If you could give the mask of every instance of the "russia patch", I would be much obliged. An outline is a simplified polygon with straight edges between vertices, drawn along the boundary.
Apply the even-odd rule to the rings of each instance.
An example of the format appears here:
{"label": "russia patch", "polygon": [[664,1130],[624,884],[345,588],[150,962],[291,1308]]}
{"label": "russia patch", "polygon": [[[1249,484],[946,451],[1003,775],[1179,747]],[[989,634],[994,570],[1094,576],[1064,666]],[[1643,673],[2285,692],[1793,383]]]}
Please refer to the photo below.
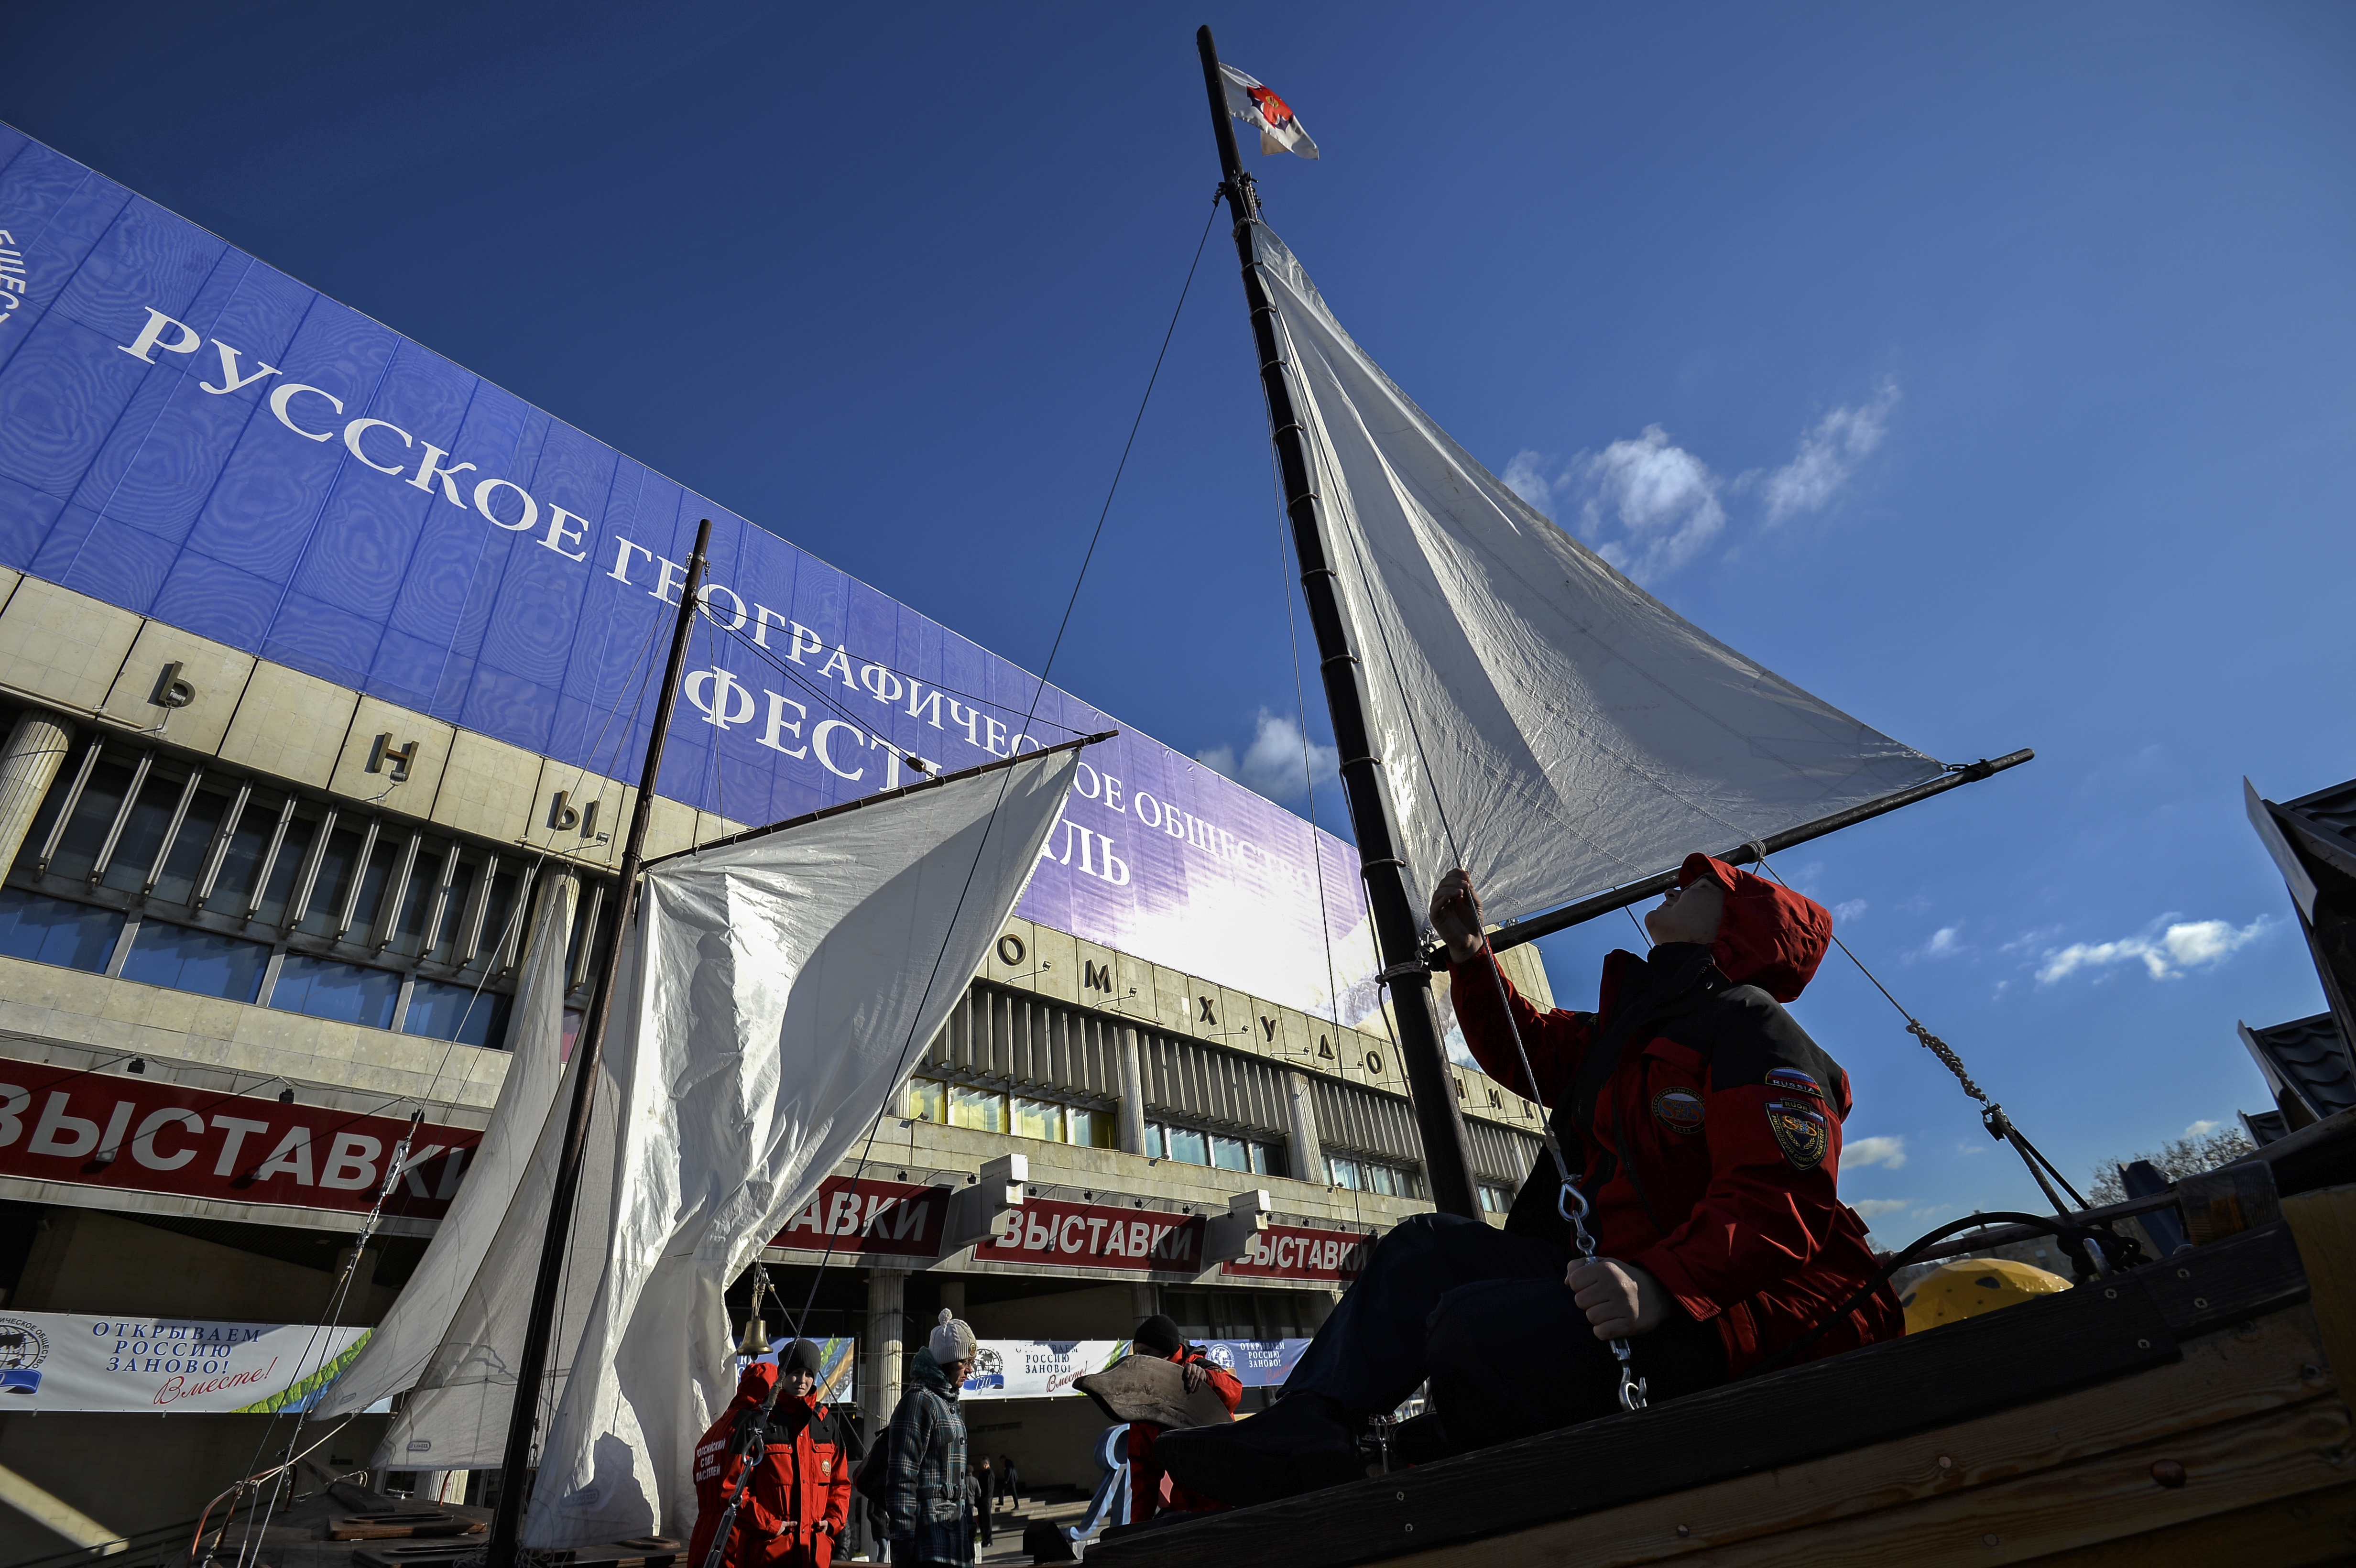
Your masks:
{"label": "russia patch", "polygon": [[1796,1069],[1779,1067],[1769,1071],[1765,1077],[1766,1087],[1785,1093],[1804,1094],[1818,1100],[1826,1099],[1825,1092],[1812,1076]]}
{"label": "russia patch", "polygon": [[1825,1116],[1811,1103],[1776,1099],[1766,1104],[1766,1113],[1771,1131],[1788,1161],[1797,1169],[1807,1170],[1818,1167],[1828,1148],[1828,1129]]}
{"label": "russia patch", "polygon": [[1684,1088],[1667,1088],[1656,1094],[1652,1103],[1652,1111],[1656,1119],[1676,1133],[1689,1135],[1700,1132],[1706,1116],[1705,1104],[1696,1093]]}

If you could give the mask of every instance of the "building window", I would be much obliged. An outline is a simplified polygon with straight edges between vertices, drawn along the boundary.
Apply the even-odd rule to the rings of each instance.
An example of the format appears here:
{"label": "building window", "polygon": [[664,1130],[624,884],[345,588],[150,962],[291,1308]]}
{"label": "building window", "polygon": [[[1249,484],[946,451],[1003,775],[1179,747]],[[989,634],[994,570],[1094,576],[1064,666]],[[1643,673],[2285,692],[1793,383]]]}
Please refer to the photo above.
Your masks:
{"label": "building window", "polygon": [[1007,1130],[1007,1097],[1001,1093],[963,1085],[951,1087],[949,1110],[951,1125],[987,1132],[1002,1133]]}
{"label": "building window", "polygon": [[512,999],[506,995],[477,990],[471,987],[419,979],[412,984],[410,1004],[400,1031],[405,1034],[488,1048],[504,1041]]}
{"label": "building window", "polygon": [[0,955],[96,973],[103,972],[120,934],[124,917],[115,912],[66,901],[15,888],[0,889]]}
{"label": "building window", "polygon": [[946,1125],[946,1085],[937,1081],[916,1078],[909,1081],[907,1099],[907,1114],[910,1118]]}
{"label": "building window", "polygon": [[1076,1146],[1104,1148],[1116,1148],[1118,1142],[1114,1115],[1107,1111],[1075,1106],[1065,1109],[1067,1141]]}
{"label": "building window", "polygon": [[391,1029],[399,998],[401,976],[394,973],[337,962],[306,955],[289,953],[284,957],[269,1004],[273,1008],[380,1029]]}
{"label": "building window", "polygon": [[271,950],[266,945],[155,921],[145,921],[140,925],[120,975],[124,979],[241,1003],[256,1001]]}
{"label": "building window", "polygon": [[1480,1203],[1485,1212],[1510,1213],[1514,1195],[1505,1189],[1486,1184],[1481,1184],[1478,1189]]}
{"label": "building window", "polygon": [[1239,1172],[1282,1175],[1287,1168],[1281,1150],[1274,1145],[1224,1134],[1210,1134],[1199,1130],[1150,1122],[1145,1129],[1147,1156]]}
{"label": "building window", "polygon": [[1424,1196],[1420,1174],[1407,1168],[1361,1157],[1329,1156],[1327,1161],[1330,1185],[1351,1190],[1371,1191],[1381,1195],[1413,1198]]}
{"label": "building window", "polygon": [[1017,1096],[1012,1102],[1013,1135],[1020,1137],[1059,1142],[1065,1141],[1064,1107],[1056,1103]]}

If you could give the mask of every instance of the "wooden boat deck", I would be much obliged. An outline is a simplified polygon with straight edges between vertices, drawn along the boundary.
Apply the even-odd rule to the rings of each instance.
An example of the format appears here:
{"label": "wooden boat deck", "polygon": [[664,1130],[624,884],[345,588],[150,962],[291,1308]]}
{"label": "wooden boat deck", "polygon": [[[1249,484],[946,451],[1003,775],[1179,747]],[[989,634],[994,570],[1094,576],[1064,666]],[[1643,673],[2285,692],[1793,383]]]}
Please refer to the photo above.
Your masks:
{"label": "wooden boat deck", "polygon": [[2233,1568],[2356,1557],[2356,1428],[2345,1381],[2356,1373],[2356,1185],[2286,1199],[2282,1221],[2072,1290],[1912,1337],[1675,1402],[1368,1480],[1098,1543],[1087,1556],[1095,1568],[1171,1568],[1216,1560],[1226,1568],[1340,1568],[1357,1563],[1526,1565],[1769,1564],[2216,1563]]}

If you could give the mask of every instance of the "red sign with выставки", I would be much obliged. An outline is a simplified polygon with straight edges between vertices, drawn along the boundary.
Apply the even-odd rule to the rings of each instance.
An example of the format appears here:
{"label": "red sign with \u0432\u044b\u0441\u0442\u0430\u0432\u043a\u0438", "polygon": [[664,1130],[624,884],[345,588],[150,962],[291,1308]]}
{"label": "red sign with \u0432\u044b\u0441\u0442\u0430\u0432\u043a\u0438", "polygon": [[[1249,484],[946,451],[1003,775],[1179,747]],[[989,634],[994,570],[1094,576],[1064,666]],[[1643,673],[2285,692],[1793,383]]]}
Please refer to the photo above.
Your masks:
{"label": "red sign with \u0432\u044b\u0441\u0442\u0430\u0432\u043a\u0438", "polygon": [[[410,1125],[405,1117],[353,1113],[154,1081],[142,1077],[0,1060],[0,1177],[231,1201],[367,1212],[374,1203],[390,1159]],[[424,1123],[418,1125],[382,1212],[388,1216],[438,1220],[448,1210],[480,1135],[477,1130]]]}

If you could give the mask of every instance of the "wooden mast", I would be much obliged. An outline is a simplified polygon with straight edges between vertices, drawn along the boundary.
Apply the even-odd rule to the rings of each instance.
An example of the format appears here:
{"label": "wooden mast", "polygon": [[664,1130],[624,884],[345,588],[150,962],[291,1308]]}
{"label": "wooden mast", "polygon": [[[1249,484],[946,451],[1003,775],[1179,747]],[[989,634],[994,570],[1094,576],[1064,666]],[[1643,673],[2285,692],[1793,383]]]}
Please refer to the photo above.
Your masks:
{"label": "wooden mast", "polygon": [[701,581],[707,568],[712,522],[702,519],[682,585],[679,611],[618,874],[619,891],[614,938],[599,967],[591,1005],[571,1061],[572,1088],[564,1140],[541,1247],[501,1467],[501,1485],[487,1549],[487,1568],[515,1568],[539,1396],[543,1380],[594,1102],[594,1087],[633,910],[664,746],[680,692]]}
{"label": "wooden mast", "polygon": [[1337,587],[1325,517],[1275,329],[1275,308],[1257,271],[1252,237],[1258,205],[1253,182],[1241,167],[1213,36],[1206,25],[1197,36],[1223,174],[1222,191],[1228,201],[1290,520],[1358,848],[1380,955],[1389,981],[1398,1032],[1436,1207],[1442,1212],[1479,1219],[1477,1188],[1421,944],[1421,909],[1430,891],[1414,888],[1384,769],[1370,743],[1365,672]]}

